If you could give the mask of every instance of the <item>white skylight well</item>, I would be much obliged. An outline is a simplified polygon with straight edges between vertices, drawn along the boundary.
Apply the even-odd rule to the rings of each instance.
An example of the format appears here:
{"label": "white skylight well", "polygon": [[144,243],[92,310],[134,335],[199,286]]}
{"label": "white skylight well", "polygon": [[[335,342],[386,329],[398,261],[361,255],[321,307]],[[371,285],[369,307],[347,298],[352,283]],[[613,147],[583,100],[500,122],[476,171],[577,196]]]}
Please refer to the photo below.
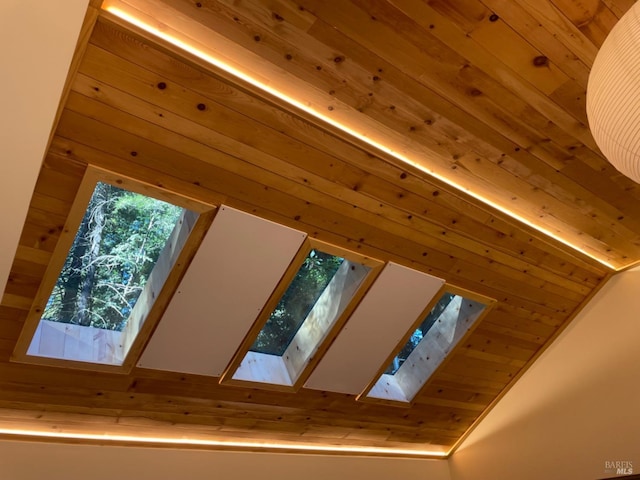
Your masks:
{"label": "white skylight well", "polygon": [[312,240],[307,240],[257,321],[222,380],[229,383],[246,382],[261,384],[268,388],[295,390],[304,382],[325,348],[342,325],[381,268],[382,263]]}
{"label": "white skylight well", "polygon": [[411,330],[411,334],[396,351],[395,355],[386,364],[385,370],[365,392],[361,399],[396,404],[410,404],[418,393],[462,338],[466,335],[481,316],[485,314],[494,301],[447,287],[421,318],[417,327]]}
{"label": "white skylight well", "polygon": [[91,170],[85,177],[70,214],[65,233],[61,236],[16,350],[19,358],[21,345],[28,341],[26,357],[65,361],[81,362],[121,367],[181,256],[198,221],[199,213],[146,194],[154,189],[140,189],[144,194],[126,188],[135,186],[134,182],[118,180],[110,183],[108,175]]}

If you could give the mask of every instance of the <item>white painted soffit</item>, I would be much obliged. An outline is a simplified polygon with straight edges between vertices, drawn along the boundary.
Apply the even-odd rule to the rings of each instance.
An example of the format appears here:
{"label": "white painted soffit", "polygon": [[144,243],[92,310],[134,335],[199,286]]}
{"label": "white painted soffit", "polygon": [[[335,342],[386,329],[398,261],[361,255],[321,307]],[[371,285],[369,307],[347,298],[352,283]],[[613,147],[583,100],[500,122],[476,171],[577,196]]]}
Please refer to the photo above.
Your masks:
{"label": "white painted soffit", "polygon": [[48,140],[89,0],[42,1],[30,0],[0,0],[0,58],[3,73],[0,77],[0,145],[3,157],[0,161],[0,250],[0,293],[4,290]]}

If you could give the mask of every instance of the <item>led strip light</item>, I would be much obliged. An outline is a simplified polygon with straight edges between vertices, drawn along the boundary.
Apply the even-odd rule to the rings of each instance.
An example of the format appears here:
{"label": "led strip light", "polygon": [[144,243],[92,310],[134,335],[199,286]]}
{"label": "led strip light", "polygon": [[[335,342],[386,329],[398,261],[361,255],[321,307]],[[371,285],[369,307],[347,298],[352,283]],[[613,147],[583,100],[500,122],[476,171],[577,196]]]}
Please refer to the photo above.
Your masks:
{"label": "led strip light", "polygon": [[56,432],[37,430],[0,428],[0,435],[17,436],[22,437],[26,436],[49,439],[84,440],[115,443],[124,442],[173,446],[189,446],[212,447],[236,449],[256,449],[307,452],[367,454],[372,455],[398,455],[425,458],[437,457],[444,458],[449,454],[445,452],[388,448],[382,448],[359,446],[338,446],[299,444],[286,444],[270,442],[251,442],[159,437],[144,436],[146,437],[122,435],[63,432]]}
{"label": "led strip light", "polygon": [[280,91],[257,77],[239,69],[221,58],[217,57],[166,31],[171,29],[163,26],[154,26],[134,14],[127,12],[122,8],[136,9],[120,0],[105,0],[102,8],[119,18],[214,66],[255,87],[301,110],[363,142],[417,169],[497,210],[555,240],[595,260],[613,270],[619,270],[606,260],[573,243],[544,227],[531,221],[517,213],[435,171],[399,152],[373,139],[326,115],[311,105]]}

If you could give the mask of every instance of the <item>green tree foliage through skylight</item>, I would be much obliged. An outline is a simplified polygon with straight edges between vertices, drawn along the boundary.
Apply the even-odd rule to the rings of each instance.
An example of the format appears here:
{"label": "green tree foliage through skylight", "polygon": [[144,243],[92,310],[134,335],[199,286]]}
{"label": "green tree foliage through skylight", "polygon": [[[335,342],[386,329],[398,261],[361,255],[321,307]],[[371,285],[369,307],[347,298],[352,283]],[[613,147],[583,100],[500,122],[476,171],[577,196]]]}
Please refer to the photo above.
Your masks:
{"label": "green tree foliage through skylight", "polygon": [[390,375],[394,375],[399,369],[413,351],[438,319],[449,304],[453,299],[455,295],[449,293],[445,293],[434,306],[416,330],[412,334],[400,352],[394,358],[384,373]]}
{"label": "green tree foliage through skylight", "polygon": [[159,256],[183,211],[180,207],[100,182],[96,186],[62,270],[47,304],[42,319],[47,320],[114,330],[122,330],[157,261]]}
{"label": "green tree foliage through skylight", "polygon": [[320,296],[336,273],[344,259],[316,250],[312,250],[307,257],[263,328],[252,346],[251,351],[279,356],[283,355],[302,324],[309,314]]}

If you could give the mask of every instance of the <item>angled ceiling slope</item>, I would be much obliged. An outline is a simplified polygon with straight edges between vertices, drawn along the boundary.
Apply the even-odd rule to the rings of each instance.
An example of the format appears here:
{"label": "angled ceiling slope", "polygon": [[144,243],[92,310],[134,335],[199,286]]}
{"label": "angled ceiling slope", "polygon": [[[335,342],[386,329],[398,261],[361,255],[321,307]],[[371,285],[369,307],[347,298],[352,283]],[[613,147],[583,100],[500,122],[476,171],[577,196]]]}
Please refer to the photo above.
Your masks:
{"label": "angled ceiling slope", "polygon": [[[599,152],[589,131],[584,110],[584,98],[577,97],[569,108],[568,99],[553,97],[566,87],[576,88],[584,78],[577,79],[527,45],[522,52],[531,55],[531,65],[506,60],[503,69],[488,64],[497,59],[484,42],[492,27],[481,25],[469,32],[442,16],[444,5],[400,4],[385,1],[343,5],[339,13],[324,1],[299,2],[296,14],[283,7],[292,22],[264,5],[240,4],[231,7],[215,2],[147,0],[106,0],[102,6],[114,15],[212,66],[216,70],[280,100],[324,125],[334,128],[375,151],[427,174],[615,270],[627,268],[640,260],[639,236],[618,222],[625,217],[602,221],[595,210],[588,221],[578,221],[575,211],[565,209],[569,198],[557,194],[549,184],[540,185],[534,178],[535,171],[515,169],[518,163],[529,164],[535,159],[546,166],[545,178],[561,187],[567,181],[558,174],[580,144],[594,152]],[[324,22],[361,45],[380,64],[390,62],[418,81],[422,87],[446,98],[454,109],[462,103],[468,114],[514,140],[513,152],[503,150],[502,159],[491,158],[499,153],[476,144],[457,147],[457,153],[451,153],[437,136],[417,134],[416,115],[421,116],[407,99],[387,106],[397,118],[393,123],[382,120],[372,107],[380,97],[386,101],[386,75],[372,75],[346,47],[343,55],[330,51],[316,37],[314,28]],[[540,134],[549,136],[530,144],[528,138],[523,146],[533,158],[520,154],[523,137],[494,124],[478,106],[465,101],[451,84],[471,76],[478,86],[469,85],[471,96],[481,97],[485,94],[479,87],[485,73],[498,73],[491,95],[493,100],[505,102],[501,107],[517,107],[518,101],[529,101],[535,110],[575,138],[568,142],[566,137],[541,129]],[[354,74],[369,92],[366,104],[347,93]],[[572,188],[576,204],[590,199],[589,206],[596,210],[598,195],[583,188]],[[511,38],[519,35],[504,28],[499,16],[486,11],[489,24],[496,24],[493,34]],[[340,88],[326,90],[326,81],[318,71],[329,65]],[[479,171],[473,164],[484,160],[490,162]],[[401,78],[390,90],[406,88]],[[486,173],[496,161],[498,167],[489,178]],[[414,122],[407,136],[404,121]],[[466,75],[456,73],[455,68],[469,69]],[[459,55],[468,56],[469,64],[461,63]],[[517,38],[517,47],[523,47],[523,38]],[[425,49],[418,35],[429,44]],[[389,71],[378,67],[376,74]],[[404,37],[394,30],[404,29]],[[467,7],[452,5],[451,10]]]}
{"label": "angled ceiling slope", "polygon": [[[614,270],[380,150],[302,112],[103,12],[92,2],[70,84],[31,202],[0,309],[0,416],[5,426],[81,434],[118,434],[200,439],[207,444],[248,448],[247,439],[285,448],[348,448],[367,453],[420,455],[449,452],[554,338],[610,276]],[[10,359],[87,167],[91,165],[211,206],[225,205],[329,244],[438,278],[454,286],[497,301],[409,407],[360,403],[347,385],[333,393],[324,389],[330,379],[321,363],[305,388],[291,394],[218,384],[217,369],[185,373],[135,366],[127,373],[93,372],[18,363]],[[567,232],[616,267],[637,261],[640,214],[634,206],[640,194],[637,185],[615,173],[593,146],[584,120],[583,97],[589,65],[607,30],[624,11],[624,2],[599,2],[595,11],[568,0],[543,3],[543,10],[525,2],[430,2],[415,13],[392,1],[348,1],[341,10],[328,9],[323,1],[279,2],[276,10],[266,2],[165,2],[270,65],[322,93],[326,115],[357,111],[364,124],[399,140],[401,153],[415,148],[456,177],[494,193],[558,231]],[[340,335],[327,352],[327,363],[341,347]],[[169,306],[166,319],[177,315]],[[160,319],[158,335],[167,327]]]}

